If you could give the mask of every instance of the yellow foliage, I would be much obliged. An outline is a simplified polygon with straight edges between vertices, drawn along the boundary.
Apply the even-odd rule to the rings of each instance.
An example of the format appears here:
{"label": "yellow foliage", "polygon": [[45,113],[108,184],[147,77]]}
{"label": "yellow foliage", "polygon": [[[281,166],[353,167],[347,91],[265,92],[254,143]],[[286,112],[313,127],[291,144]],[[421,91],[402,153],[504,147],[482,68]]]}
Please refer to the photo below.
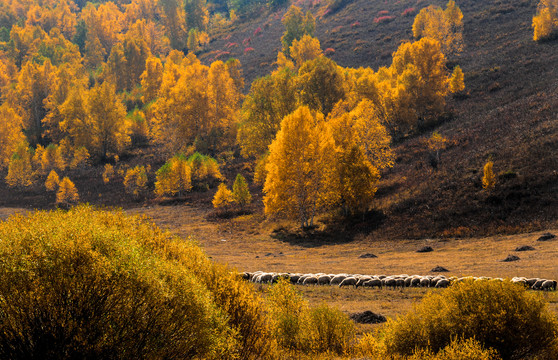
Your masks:
{"label": "yellow foliage", "polygon": [[86,166],[90,156],[88,151],[87,148],[83,147],[79,147],[74,150],[73,158],[70,164],[70,168],[74,169]]}
{"label": "yellow foliage", "polygon": [[58,174],[54,171],[56,170],[51,170],[45,182],[45,187],[47,191],[54,191],[59,184],[60,180]]}
{"label": "yellow foliage", "polygon": [[496,183],[496,179],[495,175],[493,171],[493,162],[489,160],[484,166],[483,169],[483,175],[482,182],[483,188],[487,190],[491,190],[495,187]]}
{"label": "yellow foliage", "polygon": [[276,72],[269,76],[257,79],[252,83],[250,92],[247,96],[242,106],[241,115],[241,119],[238,131],[237,140],[241,147],[243,156],[249,156],[260,157],[268,151],[268,147],[273,141],[280,126],[282,119],[296,109],[296,76],[288,69],[284,69]]}
{"label": "yellow foliage", "polygon": [[451,93],[456,93],[461,91],[465,89],[464,79],[464,75],[460,67],[461,66],[456,66],[452,74],[449,84]]}
{"label": "yellow foliage", "polygon": [[106,165],[105,163],[104,170],[102,175],[103,181],[106,185],[107,184],[109,183],[111,178],[114,177],[114,167],[110,164],[107,163]]}
{"label": "yellow foliage", "polygon": [[334,159],[335,147],[333,138],[326,126],[322,113],[312,113],[308,107],[303,106],[284,118],[277,136],[269,148],[270,152],[266,168],[267,175],[264,187],[264,202],[266,214],[275,214],[299,220],[301,227],[313,226],[314,217],[319,210],[332,203],[332,190],[331,183],[334,171]]}
{"label": "yellow foliage", "polygon": [[231,192],[223,182],[219,186],[217,191],[212,201],[213,207],[217,209],[224,208],[225,208],[233,203],[234,203],[235,199],[232,192]]}
{"label": "yellow foliage", "polygon": [[[173,61],[166,61],[158,97],[153,106],[154,135],[155,141],[165,145],[170,153],[183,152],[191,145],[195,145],[197,150],[204,152],[212,152],[221,151],[233,145],[236,137],[236,117],[242,97],[224,63],[220,61],[214,62],[210,67],[203,65],[194,55],[190,54],[182,60],[177,59],[180,63]],[[174,55],[170,53],[169,58]]]}
{"label": "yellow foliage", "polygon": [[[248,282],[241,279],[234,270],[223,265],[212,263],[195,242],[175,236],[158,228],[145,218],[126,216],[123,211],[102,211],[89,206],[79,206],[66,211],[36,211],[24,216],[18,215],[0,223],[0,252],[3,256],[3,265],[0,269],[0,310],[4,320],[0,324],[0,332],[13,335],[0,339],[2,357],[8,359],[45,357],[45,346],[54,357],[83,358],[85,352],[92,358],[112,357],[124,360],[144,358],[173,358],[180,354],[193,358],[212,360],[253,359],[270,359],[271,339],[262,299]],[[47,317],[49,326],[37,327]],[[14,349],[10,344],[25,344]],[[75,314],[88,314],[84,318]]]}
{"label": "yellow foliage", "polygon": [[176,155],[167,161],[156,173],[155,194],[159,196],[169,195],[173,196],[177,194],[181,197],[184,192],[190,191],[192,187],[192,170],[186,158],[182,155]]}
{"label": "yellow foliage", "polygon": [[32,149],[26,141],[24,141],[19,144],[12,156],[9,163],[6,179],[7,184],[11,187],[18,186],[28,187],[34,185],[35,177],[32,167]]}
{"label": "yellow foliage", "polygon": [[537,41],[543,40],[551,37],[558,28],[558,0],[540,0],[537,9],[537,14],[533,18],[532,25],[534,29],[534,40]]}
{"label": "yellow foliage", "polygon": [[89,91],[89,97],[87,107],[89,130],[92,150],[105,159],[109,152],[119,153],[130,142],[129,131],[130,125],[126,118],[126,111],[124,106],[116,93],[115,86],[107,81],[94,87]]}
{"label": "yellow foliage", "polygon": [[461,11],[454,1],[450,0],[447,5],[445,10],[432,5],[426,8],[423,8],[415,18],[413,25],[413,36],[418,39],[427,37],[437,40],[441,45],[443,53],[447,55],[454,54],[461,52],[463,47],[463,38],[462,34],[463,28],[463,15]]}
{"label": "yellow foliage", "polygon": [[5,103],[0,106],[0,169],[3,169],[8,166],[11,156],[16,150],[18,146],[25,138],[22,131],[23,119],[10,107]]}
{"label": "yellow foliage", "polygon": [[[322,52],[319,41],[319,40],[306,34],[299,40],[295,39],[292,44],[290,48],[290,54],[295,62],[297,67],[299,68],[307,61],[312,60],[322,55]],[[278,60],[279,67],[281,65]]]}
{"label": "yellow foliage", "polygon": [[160,59],[155,57],[151,56],[146,61],[145,69],[141,76],[141,84],[143,92],[142,101],[145,104],[149,103],[157,98],[159,89],[161,85],[163,74],[163,67]]}
{"label": "yellow foliage", "polygon": [[60,181],[58,190],[56,194],[56,203],[60,205],[71,205],[75,204],[79,201],[79,197],[78,192],[74,184],[68,177],[65,177]]}
{"label": "yellow foliage", "polygon": [[146,192],[148,179],[147,176],[147,172],[144,166],[139,165],[133,168],[127,169],[124,179],[123,183],[125,187],[127,193],[131,194],[135,197],[139,197],[141,195]]}

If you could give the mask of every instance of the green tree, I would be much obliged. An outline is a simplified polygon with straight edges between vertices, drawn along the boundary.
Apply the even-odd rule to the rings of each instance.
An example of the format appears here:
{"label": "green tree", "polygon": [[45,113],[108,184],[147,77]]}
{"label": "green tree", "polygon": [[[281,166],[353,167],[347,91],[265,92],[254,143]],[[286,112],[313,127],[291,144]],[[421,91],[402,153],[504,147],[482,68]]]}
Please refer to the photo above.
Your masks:
{"label": "green tree", "polygon": [[258,78],[252,83],[250,91],[245,100],[242,106],[239,128],[237,138],[242,150],[243,156],[250,156],[259,157],[267,152],[279,129],[282,119],[296,109],[296,76],[288,69],[284,69],[280,71],[262,78]]}
{"label": "green tree", "polygon": [[233,185],[233,195],[236,203],[243,207],[244,207],[250,203],[252,197],[249,191],[249,189],[245,179],[241,174],[237,174],[235,181]]}
{"label": "green tree", "polygon": [[305,62],[299,70],[297,81],[297,85],[299,92],[299,99],[302,104],[306,105],[310,108],[321,112],[327,116],[331,111],[337,102],[345,98],[344,76],[336,63],[332,60],[324,56],[321,56],[315,59]]}
{"label": "green tree", "polygon": [[290,48],[294,40],[300,40],[305,34],[312,36],[314,35],[315,27],[315,20],[313,16],[309,11],[304,15],[301,9],[295,5],[291,5],[283,17],[282,22],[285,27],[285,31],[281,39],[284,54],[289,55]]}

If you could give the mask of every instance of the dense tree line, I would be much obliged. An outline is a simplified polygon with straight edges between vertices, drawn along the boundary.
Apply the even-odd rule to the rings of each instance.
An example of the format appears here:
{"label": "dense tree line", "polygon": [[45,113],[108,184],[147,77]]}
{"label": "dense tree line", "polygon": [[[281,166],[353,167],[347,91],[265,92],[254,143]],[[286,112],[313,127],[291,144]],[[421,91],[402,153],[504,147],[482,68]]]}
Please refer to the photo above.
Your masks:
{"label": "dense tree line", "polygon": [[[323,209],[338,207],[346,214],[363,212],[369,208],[382,170],[394,164],[390,143],[436,121],[444,111],[447,95],[464,89],[462,70],[457,66],[451,75],[446,66],[446,55],[461,49],[462,13],[452,0],[445,9],[427,7],[418,14],[412,29],[418,40],[403,43],[394,54],[391,66],[378,69],[341,67],[323,54],[315,34],[315,18],[292,5],[282,19],[285,29],[276,69],[270,74],[253,82],[247,95],[243,95],[244,83],[241,64],[235,59],[204,64],[195,55],[209,39],[214,14],[203,0],[137,0],[123,2],[77,3],[70,1],[27,1],[13,0],[0,6],[0,92],[1,96],[0,115],[0,168],[7,170],[6,181],[11,186],[27,187],[46,182],[51,189],[56,182],[52,170],[60,179],[89,165],[117,160],[128,147],[155,144],[169,161],[155,173],[143,166],[126,169],[105,168],[105,183],[119,177],[132,197],[140,198],[146,194],[150,176],[154,183],[157,196],[182,196],[186,191],[207,189],[223,181],[216,158],[226,159],[238,149],[244,156],[258,163],[255,177],[264,186],[266,213],[297,218],[303,226],[312,225],[314,216]],[[221,187],[219,204],[226,204],[231,196]]]}

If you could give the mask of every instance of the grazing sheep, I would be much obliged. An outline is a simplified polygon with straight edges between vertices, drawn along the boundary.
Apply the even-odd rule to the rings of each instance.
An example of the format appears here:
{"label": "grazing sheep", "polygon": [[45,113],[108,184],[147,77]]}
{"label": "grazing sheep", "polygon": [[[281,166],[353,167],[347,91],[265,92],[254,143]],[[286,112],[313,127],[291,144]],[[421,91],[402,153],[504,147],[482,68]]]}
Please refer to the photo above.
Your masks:
{"label": "grazing sheep", "polygon": [[396,287],[404,288],[405,286],[405,280],[402,278],[397,278],[399,279],[395,279],[396,283]]}
{"label": "grazing sheep", "polygon": [[339,287],[348,286],[355,286],[355,288],[358,281],[358,279],[354,277],[346,277],[339,285]]}
{"label": "grazing sheep", "polygon": [[544,279],[540,279],[532,285],[532,289],[537,290],[541,289],[542,284],[547,280]]}
{"label": "grazing sheep", "polygon": [[273,274],[271,273],[263,273],[257,278],[256,282],[259,283],[269,283],[271,282],[273,278]]}
{"label": "grazing sheep", "polygon": [[297,284],[298,280],[300,279],[301,275],[297,274],[293,274],[291,275],[290,275],[289,279],[291,284]]}
{"label": "grazing sheep", "polygon": [[526,282],[529,287],[532,287],[536,282],[540,280],[539,278],[528,278],[530,279],[526,279]]}
{"label": "grazing sheep", "polygon": [[314,285],[318,284],[318,278],[315,276],[309,276],[305,278],[303,282],[303,285]]}
{"label": "grazing sheep", "polygon": [[435,288],[446,288],[450,285],[450,281],[446,279],[441,279],[436,282]]}
{"label": "grazing sheep", "polygon": [[318,277],[318,285],[329,285],[331,280],[331,277],[328,275],[322,275]]}
{"label": "grazing sheep", "polygon": [[364,287],[368,287],[372,288],[374,287],[381,288],[382,286],[382,282],[381,280],[376,278],[372,278],[372,279],[366,281],[361,285]]}
{"label": "grazing sheep", "polygon": [[557,287],[557,281],[553,280],[545,280],[540,287],[541,290],[549,291],[553,290],[556,291]]}
{"label": "grazing sheep", "polygon": [[421,278],[422,277],[414,277],[413,279],[412,277],[411,283],[411,287],[418,287],[420,286]]}
{"label": "grazing sheep", "polygon": [[420,280],[420,287],[429,287],[430,285],[430,279],[429,279],[426,277],[422,277]]}
{"label": "grazing sheep", "polygon": [[297,282],[298,285],[303,285],[304,280],[311,275],[309,274],[304,274],[302,275],[301,275]]}
{"label": "grazing sheep", "polygon": [[382,279],[382,285],[386,287],[391,287],[395,289],[396,285],[397,287],[396,279],[388,277]]}
{"label": "grazing sheep", "polygon": [[341,274],[334,276],[330,281],[330,285],[338,285],[344,280],[348,277],[346,276],[348,275]]}
{"label": "grazing sheep", "polygon": [[372,277],[370,276],[363,276],[359,278],[357,283],[356,286],[357,287],[362,286],[364,282],[365,282],[372,279]]}

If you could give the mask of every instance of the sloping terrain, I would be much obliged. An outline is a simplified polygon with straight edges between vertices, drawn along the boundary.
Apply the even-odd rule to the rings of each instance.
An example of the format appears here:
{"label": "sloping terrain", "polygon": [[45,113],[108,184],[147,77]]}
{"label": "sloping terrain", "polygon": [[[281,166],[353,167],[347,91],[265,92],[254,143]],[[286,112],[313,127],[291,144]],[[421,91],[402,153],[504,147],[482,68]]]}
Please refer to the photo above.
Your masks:
{"label": "sloping terrain", "polygon": [[[449,59],[449,66],[459,64],[465,73],[466,91],[448,102],[448,113],[440,125],[396,144],[397,161],[394,167],[383,174],[373,212],[366,218],[331,224],[329,232],[357,238],[420,238],[438,236],[464,236],[537,230],[555,226],[558,216],[558,40],[536,44],[532,39],[531,21],[537,5],[537,0],[470,0],[457,2],[463,12],[465,48],[460,56]],[[298,5],[313,12],[317,21],[316,34],[328,56],[344,67],[370,66],[374,69],[390,64],[392,54],[403,40],[411,40],[413,19],[420,9],[431,4],[444,6],[446,1],[406,0],[350,0],[337,12],[327,14],[326,1],[299,1]],[[270,72],[281,45],[280,38],[284,29],[280,21],[287,8],[271,12],[263,10],[245,18],[214,39],[200,58],[207,63],[215,59],[239,58],[243,67],[247,93],[251,81]],[[102,168],[98,167],[77,176],[75,180],[82,201],[104,205],[134,207],[152,203],[151,197],[144,203],[133,202],[125,193],[121,183],[103,184],[101,178]],[[0,206],[25,207],[51,207],[55,195],[45,196],[42,191],[15,191],[3,185],[0,189]],[[436,169],[431,167],[426,141],[434,130],[449,138],[448,148],[441,153],[441,162]],[[120,160],[132,164],[146,163],[157,169],[164,161],[153,148],[137,150]],[[481,187],[482,167],[489,158],[494,161],[494,169],[498,177],[495,191],[487,192]],[[184,201],[206,208],[210,204],[214,191],[190,194]],[[248,165],[238,158],[224,173],[230,181],[240,169],[247,175]],[[387,21],[374,21],[381,16],[393,16]],[[259,199],[254,207],[263,207]],[[256,193],[254,198],[261,199],[261,193]]]}
{"label": "sloping terrain", "polygon": [[[437,170],[429,165],[426,138],[432,134],[427,130],[420,136],[408,139],[397,145],[397,164],[384,175],[378,193],[376,207],[384,213],[383,224],[372,234],[394,237],[457,236],[483,233],[510,232],[542,228],[558,219],[558,120],[556,116],[558,108],[558,41],[539,43],[533,42],[531,23],[538,1],[493,1],[462,1],[458,3],[464,15],[464,30],[465,48],[460,56],[448,59],[450,65],[460,64],[465,73],[466,93],[449,101],[447,120],[435,129],[450,140]],[[392,54],[400,43],[412,37],[411,29],[414,16],[421,8],[431,4],[443,6],[444,1],[373,1],[357,0],[349,3],[334,15],[319,16],[325,12],[324,5],[307,6],[317,17],[316,36],[320,39],[323,49],[329,48],[330,57],[345,67],[369,66],[375,69],[381,66],[389,66]],[[238,56],[242,62],[247,80],[269,73],[280,46],[282,10],[239,26],[231,36],[211,44],[212,48],[228,47],[231,56]],[[492,159],[498,178],[495,191],[488,193],[481,187],[482,167],[488,159]],[[373,20],[380,16],[394,16],[391,21],[377,23]],[[254,50],[244,54],[242,44],[247,39]],[[252,33],[259,28],[263,29],[259,36]],[[413,15],[403,16],[406,11]]]}

